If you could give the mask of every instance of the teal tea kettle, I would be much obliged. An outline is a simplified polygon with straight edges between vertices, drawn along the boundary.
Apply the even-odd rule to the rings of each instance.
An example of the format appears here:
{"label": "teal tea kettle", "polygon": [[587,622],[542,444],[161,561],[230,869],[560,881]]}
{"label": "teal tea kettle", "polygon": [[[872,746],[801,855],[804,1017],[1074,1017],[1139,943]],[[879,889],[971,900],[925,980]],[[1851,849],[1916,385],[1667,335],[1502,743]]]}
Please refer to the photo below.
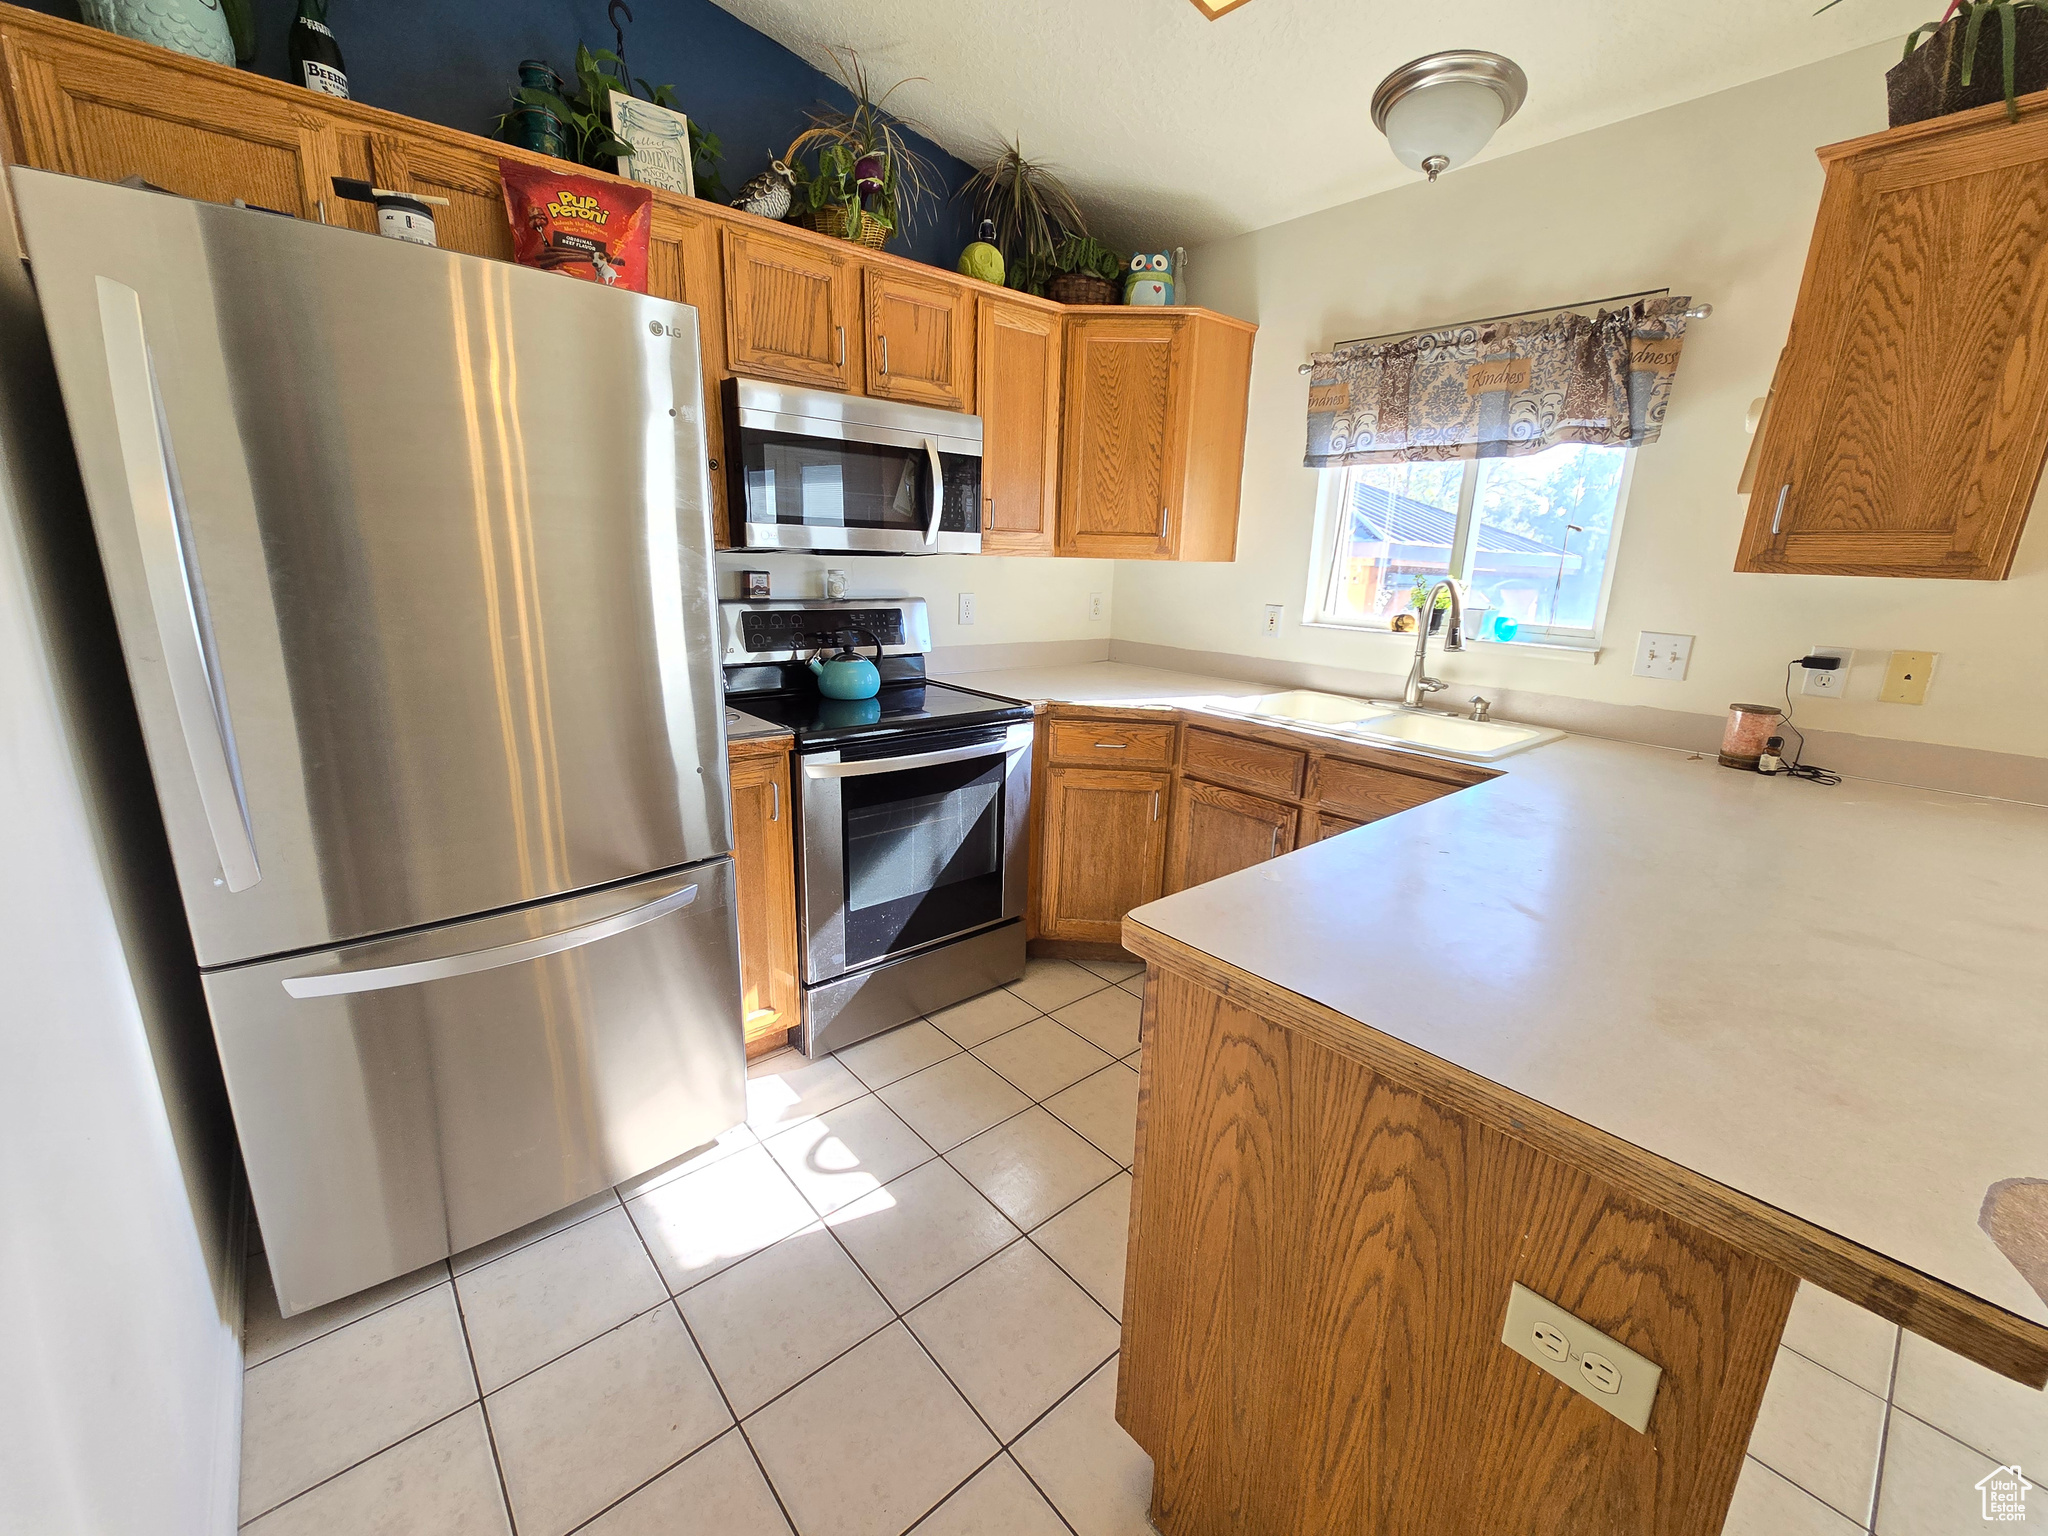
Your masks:
{"label": "teal tea kettle", "polygon": [[[877,665],[882,655],[882,646],[876,637],[866,631],[845,631],[842,637],[847,641],[836,654],[821,659],[814,656],[807,664],[817,679],[820,693],[826,698],[840,700],[862,700],[874,698],[878,694],[881,680]],[[875,660],[871,661],[857,652],[850,643],[853,637],[865,634],[875,649]]]}

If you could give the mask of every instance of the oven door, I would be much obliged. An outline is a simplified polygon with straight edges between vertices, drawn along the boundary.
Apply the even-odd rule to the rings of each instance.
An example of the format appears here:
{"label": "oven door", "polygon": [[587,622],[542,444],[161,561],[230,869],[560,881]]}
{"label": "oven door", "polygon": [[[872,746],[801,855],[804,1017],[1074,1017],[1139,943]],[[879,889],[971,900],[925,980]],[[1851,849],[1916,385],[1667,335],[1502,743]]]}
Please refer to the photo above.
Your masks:
{"label": "oven door", "polygon": [[1032,724],[932,733],[799,756],[803,831],[801,854],[806,983],[813,985],[1022,916],[1026,891],[1025,861]]}
{"label": "oven door", "polygon": [[[981,462],[979,440],[958,435],[962,428],[945,413],[857,401],[872,414],[901,414],[901,425],[798,413],[789,407],[808,392],[755,390],[779,408],[749,406],[743,393],[729,430],[736,532],[743,547],[827,552],[980,553]],[[979,419],[964,417],[978,431]]]}

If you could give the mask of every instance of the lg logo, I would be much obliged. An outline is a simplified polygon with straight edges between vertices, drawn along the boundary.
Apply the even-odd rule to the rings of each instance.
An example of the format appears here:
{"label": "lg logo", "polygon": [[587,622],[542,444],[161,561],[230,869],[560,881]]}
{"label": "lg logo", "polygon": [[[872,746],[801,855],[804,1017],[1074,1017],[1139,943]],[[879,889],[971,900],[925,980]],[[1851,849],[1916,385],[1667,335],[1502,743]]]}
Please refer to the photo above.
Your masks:
{"label": "lg logo", "polygon": [[684,333],[681,328],[666,325],[658,320],[649,320],[648,325],[649,334],[657,338],[666,337],[672,339],[682,339]]}

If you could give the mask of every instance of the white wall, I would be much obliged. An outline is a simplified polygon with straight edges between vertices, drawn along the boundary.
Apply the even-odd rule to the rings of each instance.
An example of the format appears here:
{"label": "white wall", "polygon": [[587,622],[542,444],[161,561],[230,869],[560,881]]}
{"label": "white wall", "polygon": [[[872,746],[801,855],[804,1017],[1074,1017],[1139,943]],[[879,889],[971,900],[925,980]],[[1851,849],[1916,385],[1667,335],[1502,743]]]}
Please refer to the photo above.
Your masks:
{"label": "white wall", "polygon": [[[40,327],[18,259],[0,250],[0,613],[0,1051],[0,1531],[50,1536],[226,1536],[236,1528],[241,1372],[241,1257],[229,1217],[234,1151],[195,967],[126,690]],[[52,628],[55,615],[98,620],[80,632]],[[0,246],[11,240],[13,216],[0,196]]]}
{"label": "white wall", "polygon": [[[770,570],[774,597],[821,597],[824,570],[841,569],[848,573],[850,597],[921,595],[928,600],[934,648],[941,649],[1050,641],[1107,643],[1112,635],[1115,564],[1097,560],[950,555],[918,556],[829,556],[756,552],[722,554],[717,557],[720,597],[740,596],[739,572],[750,568]],[[972,627],[957,624],[959,593],[974,593],[977,619]],[[1102,618],[1089,619],[1089,595],[1102,596]]]}
{"label": "white wall", "polygon": [[[1789,660],[1818,643],[1860,648],[1847,699],[1802,701],[1800,723],[1836,731],[2048,757],[2048,510],[2037,512],[2006,584],[1743,575],[1731,571],[1745,506],[1733,490],[1747,449],[1746,406],[1766,389],[1787,328],[1823,180],[1814,147],[1884,127],[1884,71],[1897,55],[1893,44],[1858,52],[1281,225],[1190,253],[1193,302],[1258,321],[1238,559],[1234,565],[1118,565],[1115,639],[1386,673],[1405,672],[1411,641],[1300,627],[1317,477],[1301,467],[1307,382],[1296,370],[1308,354],[1342,339],[1662,286],[1713,302],[1715,314],[1690,328],[1662,440],[1639,454],[1621,540],[1604,653],[1597,665],[1469,652],[1432,667],[1450,682],[1716,715],[1732,701],[1776,698]],[[1696,634],[1690,677],[1680,684],[1631,677],[1632,649],[1642,628]],[[1941,652],[1927,704],[1882,706],[1874,695],[1891,648]],[[1258,637],[1264,604],[1285,603],[1288,617],[1279,641]],[[1353,153],[1387,153],[1361,113]]]}

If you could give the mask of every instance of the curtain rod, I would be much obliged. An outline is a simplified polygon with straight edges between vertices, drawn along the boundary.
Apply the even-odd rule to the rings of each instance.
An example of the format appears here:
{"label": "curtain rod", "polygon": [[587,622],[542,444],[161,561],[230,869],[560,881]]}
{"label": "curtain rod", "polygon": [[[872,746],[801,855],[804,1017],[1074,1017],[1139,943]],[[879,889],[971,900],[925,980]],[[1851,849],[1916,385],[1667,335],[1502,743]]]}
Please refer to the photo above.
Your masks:
{"label": "curtain rod", "polygon": [[[1339,342],[1326,350],[1333,353],[1346,347],[1414,336],[1456,327],[1483,325],[1503,320],[1594,306],[1669,294],[1670,288],[1662,288],[1614,295],[1563,306],[1542,307],[1492,316],[1471,321],[1453,322],[1451,326],[1426,327],[1392,332]],[[1703,302],[1683,312],[1688,319],[1705,319],[1713,313],[1712,304]],[[1297,373],[1308,374],[1314,369],[1312,363],[1303,363]]]}

